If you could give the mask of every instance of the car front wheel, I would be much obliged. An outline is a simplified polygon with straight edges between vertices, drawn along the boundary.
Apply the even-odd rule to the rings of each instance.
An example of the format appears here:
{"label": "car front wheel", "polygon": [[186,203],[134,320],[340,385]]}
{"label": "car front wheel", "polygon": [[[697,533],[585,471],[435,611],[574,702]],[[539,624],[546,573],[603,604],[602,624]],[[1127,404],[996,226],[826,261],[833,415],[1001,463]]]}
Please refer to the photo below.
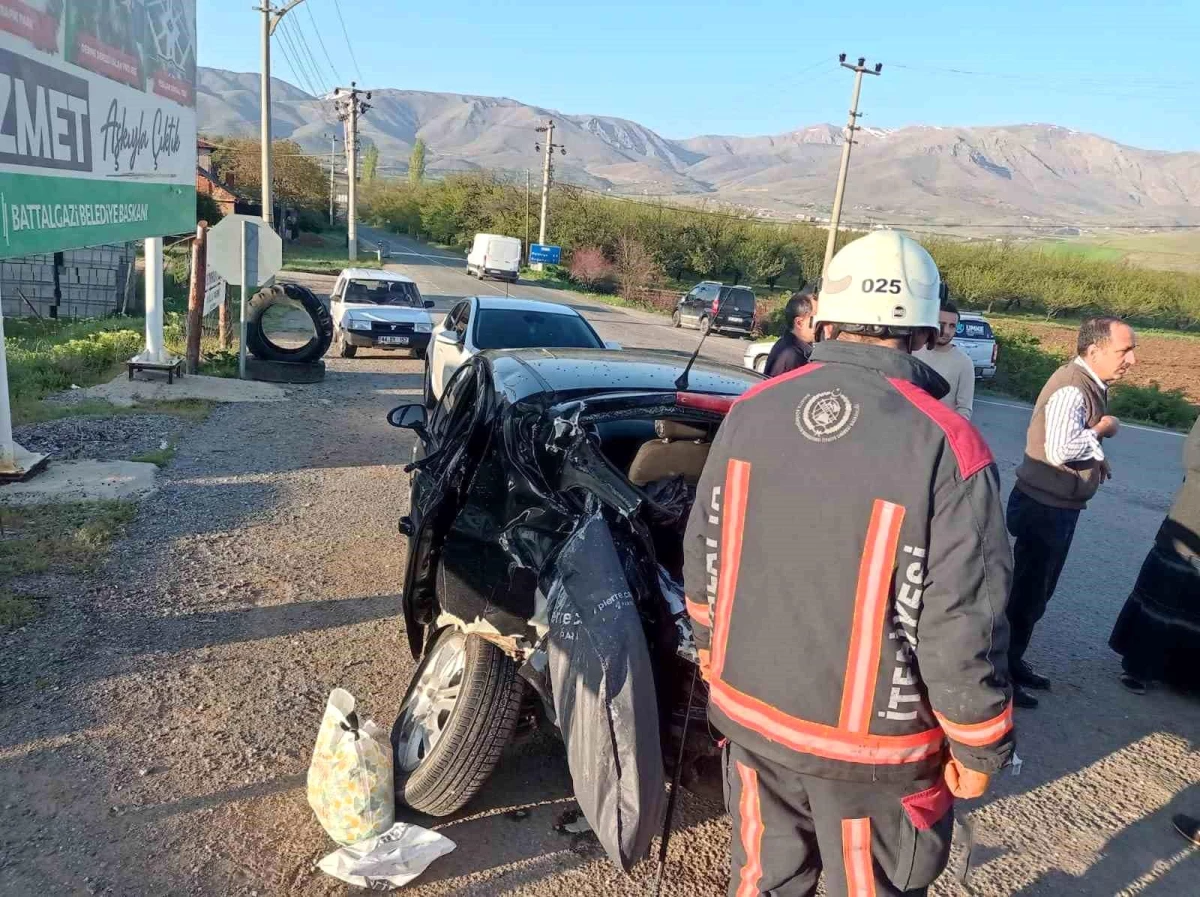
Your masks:
{"label": "car front wheel", "polygon": [[760,374],[764,374],[765,372],[768,355],[760,355],[753,361],[753,369]]}
{"label": "car front wheel", "polygon": [[335,344],[338,356],[344,358],[351,358],[355,357],[358,347],[348,344],[344,331],[338,329]]}
{"label": "car front wheel", "polygon": [[436,398],[433,393],[431,376],[432,358],[426,357],[425,374],[423,380],[423,401],[426,408],[431,410],[436,406],[437,402]]}
{"label": "car front wheel", "polygon": [[418,811],[435,816],[447,816],[465,805],[479,790],[495,768],[516,727],[523,689],[513,661],[494,645],[474,634],[468,635],[448,627],[436,635],[417,668],[392,731],[396,795],[398,801]]}

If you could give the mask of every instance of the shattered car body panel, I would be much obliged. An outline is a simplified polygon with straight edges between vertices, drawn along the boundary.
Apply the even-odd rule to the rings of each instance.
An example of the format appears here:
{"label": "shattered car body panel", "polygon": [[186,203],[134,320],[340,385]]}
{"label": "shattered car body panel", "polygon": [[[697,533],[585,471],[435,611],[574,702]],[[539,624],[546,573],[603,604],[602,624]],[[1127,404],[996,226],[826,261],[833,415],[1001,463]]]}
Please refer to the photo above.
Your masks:
{"label": "shattered car body panel", "polygon": [[[413,471],[409,550],[402,604],[414,657],[440,628],[450,625],[494,643],[520,664],[520,673],[542,699],[546,716],[562,730],[580,804],[611,857],[627,870],[644,853],[661,818],[664,740],[680,712],[679,696],[697,656],[679,585],[682,527],[695,492],[677,478],[637,487],[627,474],[641,447],[656,440],[656,421],[672,419],[713,434],[734,399],[761,378],[751,372],[698,360],[692,368],[686,393],[674,386],[689,356],[672,352],[539,349],[481,353],[455,375],[429,422]],[[611,563],[581,566],[578,544],[585,536]],[[695,726],[701,737],[708,740],[706,726]]]}

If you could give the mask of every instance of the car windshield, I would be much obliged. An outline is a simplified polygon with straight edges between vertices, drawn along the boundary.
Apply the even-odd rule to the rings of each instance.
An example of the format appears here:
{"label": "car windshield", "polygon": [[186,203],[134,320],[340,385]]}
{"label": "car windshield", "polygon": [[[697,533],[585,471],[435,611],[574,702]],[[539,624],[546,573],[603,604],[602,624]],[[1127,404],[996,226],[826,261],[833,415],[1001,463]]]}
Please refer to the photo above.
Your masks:
{"label": "car windshield", "polygon": [[423,307],[422,298],[415,283],[399,281],[373,280],[350,280],[346,286],[343,299],[348,303],[414,307],[419,308]]}
{"label": "car windshield", "polygon": [[585,321],[577,315],[517,309],[485,309],[478,311],[474,340],[480,350],[495,349],[545,347],[550,348],[603,348],[603,344]]}

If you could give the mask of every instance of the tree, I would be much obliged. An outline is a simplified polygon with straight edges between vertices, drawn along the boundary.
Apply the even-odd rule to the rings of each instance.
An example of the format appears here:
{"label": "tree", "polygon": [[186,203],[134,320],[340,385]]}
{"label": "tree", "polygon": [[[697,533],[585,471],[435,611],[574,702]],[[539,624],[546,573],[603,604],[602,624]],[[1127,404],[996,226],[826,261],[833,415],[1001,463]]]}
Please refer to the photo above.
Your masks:
{"label": "tree", "polygon": [[199,192],[196,193],[197,202],[197,221],[205,221],[212,227],[221,220],[223,216],[218,205],[211,195]]}
{"label": "tree", "polygon": [[612,270],[612,265],[605,257],[603,252],[599,247],[589,246],[573,251],[569,272],[572,279],[590,290],[610,279]]}
{"label": "tree", "polygon": [[651,254],[635,239],[627,235],[622,235],[617,242],[617,254],[616,269],[620,284],[622,297],[629,299],[636,299],[640,291],[654,282],[661,279],[661,271]]}
{"label": "tree", "polygon": [[376,180],[379,160],[379,151],[376,145],[370,144],[364,152],[361,170],[361,180],[367,184],[372,184]]}
{"label": "tree", "polygon": [[[276,203],[300,209],[321,210],[328,206],[328,176],[315,159],[305,154],[297,142],[286,140],[277,140],[272,143],[273,163],[272,195]],[[248,138],[221,138],[216,141],[221,147],[212,153],[216,171],[223,181],[247,199],[256,199],[261,193],[261,162],[260,141]]]}
{"label": "tree", "polygon": [[413,145],[409,161],[409,177],[410,183],[419,184],[424,180],[426,169],[427,146],[424,140],[418,137]]}

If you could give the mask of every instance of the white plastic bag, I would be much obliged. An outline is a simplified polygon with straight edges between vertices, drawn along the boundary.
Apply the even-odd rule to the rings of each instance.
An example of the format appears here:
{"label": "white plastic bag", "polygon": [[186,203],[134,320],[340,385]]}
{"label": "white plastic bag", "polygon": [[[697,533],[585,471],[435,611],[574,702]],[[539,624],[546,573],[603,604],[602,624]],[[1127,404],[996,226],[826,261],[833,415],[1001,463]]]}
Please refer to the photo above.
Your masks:
{"label": "white plastic bag", "polygon": [[392,752],[390,742],[372,721],[359,722],[353,696],[341,688],[331,691],[307,775],[307,796],[319,822],[332,839],[343,845],[355,844],[391,828],[394,821],[394,802]]}
{"label": "white plastic bag", "polygon": [[399,821],[383,834],[333,852],[319,861],[318,867],[328,874],[350,884],[374,890],[386,890],[406,884],[421,874],[433,861],[455,849],[456,843],[438,833]]}

